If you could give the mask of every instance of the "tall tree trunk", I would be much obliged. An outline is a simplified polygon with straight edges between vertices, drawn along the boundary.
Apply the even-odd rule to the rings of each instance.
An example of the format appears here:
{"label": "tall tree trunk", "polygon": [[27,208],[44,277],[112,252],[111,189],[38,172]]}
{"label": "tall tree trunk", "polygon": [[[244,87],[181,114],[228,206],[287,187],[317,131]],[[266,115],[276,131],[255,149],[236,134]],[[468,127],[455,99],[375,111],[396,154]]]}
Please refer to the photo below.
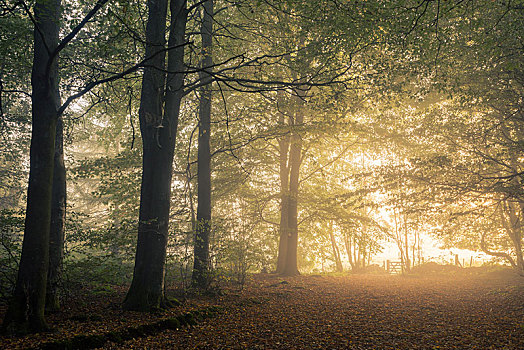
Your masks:
{"label": "tall tree trunk", "polygon": [[66,207],[66,171],[64,161],[63,136],[63,120],[61,116],[57,119],[54,161],[54,167],[52,191],[51,218],[49,250],[49,263],[47,287],[46,298],[46,312],[57,312],[60,307],[58,291],[61,278],[63,254],[65,231]]}
{"label": "tall tree trunk", "polygon": [[367,225],[363,223],[362,228],[362,235],[360,241],[359,252],[361,253],[362,257],[362,268],[364,268],[367,266],[366,263],[369,264],[369,260],[367,261],[368,246],[367,245]]}
{"label": "tall tree trunk", "polygon": [[358,254],[359,246],[357,243],[356,237],[354,235],[353,240],[353,258],[355,265],[355,267],[359,268],[360,266],[360,260],[359,258],[360,254]]}
{"label": "tall tree trunk", "polygon": [[52,53],[58,45],[58,37],[60,21],[60,0],[37,0],[34,9],[34,18],[36,22],[34,33],[34,56],[31,83],[32,87],[32,132],[30,152],[30,168],[24,236],[21,257],[15,290],[3,323],[3,329],[8,332],[18,332],[26,330],[37,331],[48,329],[44,316],[49,258],[49,235],[51,216],[51,206],[56,126],[59,106],[57,60],[49,61]]}
{"label": "tall tree trunk", "polygon": [[406,214],[404,214],[404,229],[405,249],[405,267],[408,272],[410,271],[410,266],[411,266],[409,254],[409,246],[408,233],[408,229],[406,217]]}
{"label": "tall tree trunk", "polygon": [[421,263],[421,246],[420,237],[420,233],[417,229],[417,234],[416,232],[417,238],[417,264],[420,265]]}
{"label": "tall tree trunk", "polygon": [[164,303],[164,273],[167,243],[170,200],[172,157],[170,158],[171,138],[170,125],[163,117],[163,102],[166,77],[165,72],[165,38],[167,7],[167,0],[148,0],[148,20],[146,28],[146,57],[151,57],[149,64],[144,70],[139,115],[141,133],[143,141],[143,166],[139,215],[138,236],[134,271],[132,283],[124,301],[124,308],[129,310],[148,311],[152,309],[162,307]]}
{"label": "tall tree trunk", "polygon": [[[166,306],[166,300],[164,296],[165,261],[166,256],[171,190],[172,168],[181,100],[183,96],[185,30],[187,19],[186,0],[170,0],[171,22],[169,36],[168,71],[166,83],[164,72],[165,55],[158,52],[164,49],[165,39],[164,35],[166,24],[167,0],[148,1],[149,15],[146,31],[147,42],[146,49],[146,57],[152,57],[150,64],[144,71],[141,102],[139,115],[143,144],[143,167],[137,248],[133,280],[124,303],[125,309],[144,311]],[[164,95],[165,99],[164,115],[162,111]]]}
{"label": "tall tree trunk", "polygon": [[343,272],[342,262],[340,256],[340,252],[336,243],[335,237],[333,231],[332,223],[330,220],[328,227],[328,229],[332,246],[333,252],[333,253],[335,260],[336,272]]}
{"label": "tall tree trunk", "polygon": [[212,78],[210,72],[213,64],[212,55],[213,8],[213,0],[208,0],[203,3],[203,19],[201,28],[202,46],[202,70],[200,73],[201,82],[205,84],[201,89],[199,112],[198,160],[198,194],[197,217],[197,225],[195,233],[194,250],[194,264],[192,278],[193,285],[199,288],[207,288],[210,281],[209,243],[211,227],[211,213],[212,209],[211,204],[211,161],[210,142],[212,83]]}
{"label": "tall tree trunk", "polygon": [[[405,251],[404,242],[402,238],[401,228],[400,221],[400,209],[398,208],[394,208],[394,216],[393,216],[395,224],[395,236],[394,238],[400,253],[400,256],[402,268],[403,273],[406,269],[406,264]],[[398,209],[398,214],[397,212]]]}
{"label": "tall tree trunk", "polygon": [[351,238],[349,237],[348,236],[346,232],[344,236],[345,238],[345,244],[346,252],[348,256],[348,260],[350,264],[352,270],[356,269],[355,268],[355,266],[352,254],[351,242]]}
{"label": "tall tree trunk", "polygon": [[518,232],[515,232],[514,236],[511,237],[514,245],[514,248],[516,256],[516,261],[517,269],[520,274],[524,275],[524,258],[523,254],[522,235],[522,231],[518,229]]}
{"label": "tall tree trunk", "polygon": [[[289,169],[288,164],[289,142],[289,137],[287,133],[279,138],[279,163],[280,185],[280,201],[281,199],[280,212],[279,239],[279,248],[278,253],[276,273],[282,273],[286,262],[286,258],[288,242],[289,222],[288,224],[289,210]],[[279,117],[279,125],[284,126],[285,124],[284,115],[281,113]]]}
{"label": "tall tree trunk", "polygon": [[299,90],[294,98],[296,102],[294,105],[295,109],[295,116],[292,121],[292,132],[290,140],[289,163],[289,186],[288,209],[288,234],[286,260],[284,267],[283,274],[288,276],[299,275],[297,263],[298,237],[298,204],[299,176],[302,152],[302,139],[297,129],[302,126],[304,119],[303,102],[302,97],[303,91]]}

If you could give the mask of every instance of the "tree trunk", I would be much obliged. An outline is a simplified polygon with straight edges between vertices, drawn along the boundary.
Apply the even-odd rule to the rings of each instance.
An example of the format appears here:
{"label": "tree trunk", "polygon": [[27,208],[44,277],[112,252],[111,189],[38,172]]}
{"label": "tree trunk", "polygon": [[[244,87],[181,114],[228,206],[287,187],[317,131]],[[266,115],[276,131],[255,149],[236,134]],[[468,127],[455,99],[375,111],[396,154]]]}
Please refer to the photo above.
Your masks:
{"label": "tree trunk", "polygon": [[355,267],[359,268],[360,266],[360,260],[359,258],[360,254],[358,254],[359,246],[357,243],[356,237],[353,237],[353,258],[355,265]]}
{"label": "tree trunk", "polygon": [[51,218],[49,250],[49,263],[47,287],[46,298],[46,312],[57,312],[60,307],[58,291],[61,280],[63,254],[65,231],[66,207],[66,171],[64,161],[63,136],[63,121],[61,116],[57,121],[54,160],[54,167],[52,191]]}
{"label": "tree trunk", "polygon": [[[279,139],[279,163],[280,185],[280,197],[281,201],[280,212],[279,239],[279,246],[277,264],[276,273],[282,273],[286,262],[286,258],[288,242],[288,234],[289,200],[289,169],[288,164],[289,142],[289,136],[286,134]],[[279,125],[285,126],[284,115],[280,113],[279,120]]]}
{"label": "tree trunk", "polygon": [[355,268],[355,266],[352,255],[351,243],[351,239],[352,238],[348,237],[347,233],[345,233],[345,246],[348,257],[348,260],[350,264],[352,270],[356,269]]}
{"label": "tree trunk", "polygon": [[[521,195],[514,200],[516,201],[511,200],[507,203],[510,213],[510,218],[513,223],[513,229],[508,232],[513,243],[516,256],[516,263],[515,261],[517,272],[524,277],[524,259],[522,250],[523,246],[522,242],[523,236],[522,220],[524,219],[524,202]],[[508,153],[510,157],[510,163],[514,176],[511,180],[512,185],[519,189],[521,186],[520,176],[518,176],[522,161],[521,163],[519,160],[519,153],[513,149],[510,149]],[[501,125],[505,135],[510,135],[508,128],[503,122]],[[519,133],[518,140],[519,144],[522,144],[523,140],[521,133]]]}
{"label": "tree trunk", "polygon": [[207,0],[203,5],[203,19],[201,28],[202,46],[202,70],[200,73],[201,82],[205,84],[201,89],[199,112],[198,160],[198,194],[197,217],[197,225],[195,233],[194,250],[194,264],[192,278],[193,285],[199,288],[203,289],[207,288],[210,281],[209,243],[211,227],[211,163],[210,140],[212,85],[212,79],[209,71],[213,65],[212,52],[213,10],[213,0]]}
{"label": "tree trunk", "polygon": [[16,285],[2,327],[6,332],[39,331],[47,329],[44,315],[49,257],[49,234],[51,218],[51,206],[53,175],[53,160],[55,148],[55,138],[59,104],[57,60],[49,61],[51,52],[57,47],[60,21],[60,0],[37,0],[34,9],[34,17],[37,27],[34,31],[34,56],[32,74],[32,134],[30,152],[30,168],[24,236],[21,257]]}
{"label": "tree trunk", "polygon": [[174,144],[174,135],[171,135],[169,122],[163,118],[163,103],[166,78],[164,71],[165,67],[165,38],[167,7],[167,0],[148,0],[148,20],[146,28],[146,57],[152,57],[144,70],[139,115],[141,133],[143,141],[143,166],[139,215],[138,237],[134,271],[132,283],[124,301],[124,308],[131,310],[146,311],[164,306],[164,273],[167,243],[170,202],[172,158],[171,144]]}
{"label": "tree trunk", "polygon": [[335,260],[336,268],[336,272],[343,272],[343,269],[341,260],[340,256],[340,252],[336,243],[336,242],[332,228],[332,224],[330,221],[328,228],[334,256]]}
{"label": "tree trunk", "polygon": [[405,258],[406,256],[405,262],[405,266],[407,271],[409,272],[410,270],[410,264],[411,266],[409,255],[409,249],[408,232],[407,225],[405,217],[406,214],[404,214],[404,224],[405,248]]}
{"label": "tree trunk", "polygon": [[520,236],[514,240],[514,244],[516,255],[516,263],[519,274],[524,275],[524,260],[522,248],[522,237]]}
{"label": "tree trunk", "polygon": [[[293,128],[290,141],[289,162],[289,186],[288,209],[288,233],[286,258],[284,268],[282,273],[288,276],[299,275],[297,263],[298,235],[298,201],[299,179],[302,151],[302,140],[301,135],[297,132],[297,127],[301,127],[304,121],[302,99],[303,96],[298,95],[293,97],[297,103],[294,104],[295,108],[295,116],[292,125]],[[301,90],[296,93],[301,95]]]}
{"label": "tree trunk", "polygon": [[[165,55],[156,53],[164,49],[165,40],[164,33],[166,25],[167,0],[158,1],[150,0],[148,24],[146,30],[147,43],[146,48],[146,57],[152,57],[150,64],[144,71],[141,104],[139,113],[144,152],[137,248],[133,281],[124,302],[124,309],[146,311],[167,305],[164,296],[164,282],[171,190],[172,167],[181,101],[183,95],[185,30],[187,19],[186,0],[170,0],[171,22],[169,36],[168,70],[166,86],[164,90],[165,76],[164,71]],[[162,119],[162,100],[165,95],[164,115]]]}
{"label": "tree trunk", "polygon": [[517,207],[517,205],[514,201],[510,200],[503,200],[502,204],[501,219],[506,232],[510,238],[512,242],[515,253],[516,258],[512,266],[516,269],[519,274],[524,275],[524,261],[522,251],[522,234],[521,215],[516,214],[521,211],[521,206]]}

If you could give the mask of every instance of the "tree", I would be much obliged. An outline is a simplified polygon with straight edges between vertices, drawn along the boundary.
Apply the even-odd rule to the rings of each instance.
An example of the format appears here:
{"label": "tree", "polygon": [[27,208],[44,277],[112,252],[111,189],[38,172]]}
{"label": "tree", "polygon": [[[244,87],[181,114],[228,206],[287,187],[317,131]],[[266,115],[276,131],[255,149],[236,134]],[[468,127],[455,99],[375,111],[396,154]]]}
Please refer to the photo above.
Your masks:
{"label": "tree", "polygon": [[[448,222],[443,227],[451,242],[469,241],[470,247],[482,250],[498,258],[503,257],[522,274],[522,267],[518,267],[519,256],[522,256],[522,237],[518,232],[523,200],[521,179],[522,167],[522,140],[523,52],[521,43],[523,18],[521,6],[509,2],[495,3],[483,1],[472,6],[465,4],[446,4],[441,10],[444,20],[434,27],[434,41],[438,48],[432,80],[433,88],[448,94],[443,94],[425,110],[424,127],[430,131],[423,140],[439,150],[441,154],[427,154],[426,162],[441,166],[444,172],[440,174],[432,173],[426,166],[420,167],[420,179],[446,194],[448,201],[453,203],[454,214],[447,210]],[[460,235],[448,230],[448,226],[463,229]],[[471,237],[466,231],[476,231],[476,237]],[[501,240],[500,232],[505,232],[506,239]],[[466,19],[463,15],[465,7],[469,13]],[[425,164],[423,159],[418,164]]]}
{"label": "tree", "polygon": [[173,159],[181,101],[183,96],[185,31],[188,11],[185,0],[170,0],[169,5],[171,16],[168,45],[167,74],[165,60],[165,34],[168,0],[157,1],[151,0],[148,3],[148,18],[146,30],[146,57],[150,58],[149,64],[144,70],[139,115],[143,147],[143,161],[138,236],[133,280],[124,302],[125,309],[144,311],[166,306],[167,302],[164,295],[164,276],[171,197],[171,187]]}
{"label": "tree", "polygon": [[49,257],[49,233],[51,221],[51,205],[56,127],[60,102],[58,91],[57,57],[53,55],[59,44],[58,38],[60,18],[60,0],[46,1],[36,1],[35,8],[34,53],[32,77],[32,119],[31,158],[27,205],[22,255],[15,290],[3,323],[3,328],[9,331],[24,329],[38,331],[47,329],[44,314]]}
{"label": "tree", "polygon": [[49,264],[47,280],[46,297],[46,311],[50,312],[54,312],[58,311],[60,307],[59,296],[59,288],[61,280],[62,268],[62,263],[64,251],[65,228],[66,210],[66,170],[64,161],[63,126],[63,119],[60,115],[57,120],[54,157],[53,166],[53,176],[51,208],[49,250]]}
{"label": "tree", "polygon": [[[279,161],[280,195],[280,211],[279,234],[279,240],[276,273],[283,273],[286,261],[288,245],[288,237],[289,203],[289,193],[288,195],[289,187],[289,168],[288,163],[289,141],[289,136],[287,133],[279,137],[278,141],[279,149]],[[280,113],[279,118],[279,125],[285,125],[284,113]]]}
{"label": "tree", "polygon": [[213,65],[212,47],[213,33],[213,0],[206,0],[203,5],[203,16],[201,29],[202,45],[202,69],[200,75],[200,80],[202,84],[200,95],[198,132],[198,196],[197,219],[194,244],[194,265],[192,277],[193,284],[201,288],[206,288],[210,282],[209,269],[210,265],[209,256],[209,243],[211,227],[211,214],[212,210],[211,199],[211,155],[210,146],[211,124],[211,110],[212,92],[211,85],[212,79],[209,70],[211,70]]}
{"label": "tree", "polygon": [[289,140],[289,148],[288,169],[284,169],[284,174],[280,176],[289,176],[289,180],[285,181],[281,181],[281,183],[287,183],[289,187],[284,189],[286,196],[282,203],[282,210],[288,210],[281,215],[287,215],[287,227],[280,230],[285,233],[281,237],[281,244],[286,248],[281,251],[285,255],[278,260],[283,260],[282,268],[281,273],[290,276],[299,274],[297,263],[298,233],[298,205],[299,183],[300,166],[302,161],[302,138],[298,131],[304,123],[304,111],[301,107],[304,96],[303,90],[298,90],[293,97],[293,107],[292,114],[289,118],[291,133]]}
{"label": "tree", "polygon": [[[76,99],[84,95],[100,84],[121,78],[129,72],[114,75],[108,78],[92,81],[75,93],[67,97],[64,103],[60,102],[58,59],[59,55],[98,12],[108,0],[99,0],[85,16],[63,39],[59,41],[60,19],[61,0],[42,1],[35,2],[34,16],[23,2],[17,3],[14,8],[21,6],[33,22],[34,28],[33,40],[34,44],[31,81],[32,127],[30,155],[30,166],[25,225],[22,252],[16,285],[2,328],[7,332],[26,331],[38,331],[48,329],[44,316],[48,279],[51,278],[50,299],[50,307],[56,306],[56,283],[59,273],[63,235],[63,222],[65,210],[65,179],[63,165],[61,126],[59,119],[70,104]],[[51,222],[53,225],[53,270],[49,272]],[[57,161],[57,176],[54,180],[55,154]],[[135,66],[130,71],[135,71],[139,66]],[[56,135],[58,130],[58,141]]]}

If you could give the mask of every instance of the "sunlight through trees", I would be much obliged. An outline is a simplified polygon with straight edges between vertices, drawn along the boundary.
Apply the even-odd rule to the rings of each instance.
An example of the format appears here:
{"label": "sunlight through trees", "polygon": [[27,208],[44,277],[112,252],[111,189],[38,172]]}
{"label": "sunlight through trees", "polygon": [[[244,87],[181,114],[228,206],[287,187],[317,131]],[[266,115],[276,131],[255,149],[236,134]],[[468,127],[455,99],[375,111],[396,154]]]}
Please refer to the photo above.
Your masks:
{"label": "sunlight through trees", "polygon": [[[434,262],[461,266],[502,263],[524,277],[523,239],[524,199],[524,6],[521,1],[457,1],[404,0],[382,1],[129,0],[109,1],[46,0],[26,1],[7,0],[0,3],[0,234],[1,295],[7,305],[2,328],[7,334],[48,330],[45,313],[60,312],[64,293],[73,283],[123,285],[128,291],[122,306],[127,310],[158,311],[178,304],[167,295],[170,288],[182,286],[184,293],[220,293],[220,284],[234,282],[244,285],[250,273],[271,273],[286,276],[315,273],[387,273],[391,262],[407,274]],[[467,249],[469,256],[450,252]]]}

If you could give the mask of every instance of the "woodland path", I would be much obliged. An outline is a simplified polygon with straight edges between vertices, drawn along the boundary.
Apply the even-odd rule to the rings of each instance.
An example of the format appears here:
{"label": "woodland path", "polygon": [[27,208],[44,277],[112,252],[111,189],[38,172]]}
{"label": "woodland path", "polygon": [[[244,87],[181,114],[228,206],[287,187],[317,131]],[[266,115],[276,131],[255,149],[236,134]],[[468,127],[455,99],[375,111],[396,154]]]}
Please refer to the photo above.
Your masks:
{"label": "woodland path", "polygon": [[357,275],[335,277],[325,276],[306,276],[285,279],[268,275],[256,275],[241,292],[230,294],[221,301],[227,307],[217,317],[206,320],[192,328],[180,331],[166,331],[156,336],[132,341],[116,348],[231,349],[474,349],[524,349],[524,279],[509,273],[493,273],[480,276],[461,274],[457,275],[407,276]]}
{"label": "woodland path", "polygon": [[[141,336],[120,343],[106,342],[103,349],[480,349],[524,349],[524,279],[508,271],[489,272],[467,269],[453,272],[399,276],[378,275],[310,276],[286,278],[265,274],[251,276],[242,290],[226,287],[224,295],[218,298],[192,298],[182,305],[159,315],[123,311],[119,308],[127,287],[122,287],[100,292],[84,290],[73,296],[60,313],[47,317],[56,330],[52,333],[43,333],[20,338],[0,337],[0,349],[15,349],[40,348],[43,344],[80,335],[101,334],[155,322],[159,319],[217,304],[222,308],[215,316],[200,321],[194,326],[177,330],[165,330],[150,336]],[[0,315],[6,310],[0,308]]]}

